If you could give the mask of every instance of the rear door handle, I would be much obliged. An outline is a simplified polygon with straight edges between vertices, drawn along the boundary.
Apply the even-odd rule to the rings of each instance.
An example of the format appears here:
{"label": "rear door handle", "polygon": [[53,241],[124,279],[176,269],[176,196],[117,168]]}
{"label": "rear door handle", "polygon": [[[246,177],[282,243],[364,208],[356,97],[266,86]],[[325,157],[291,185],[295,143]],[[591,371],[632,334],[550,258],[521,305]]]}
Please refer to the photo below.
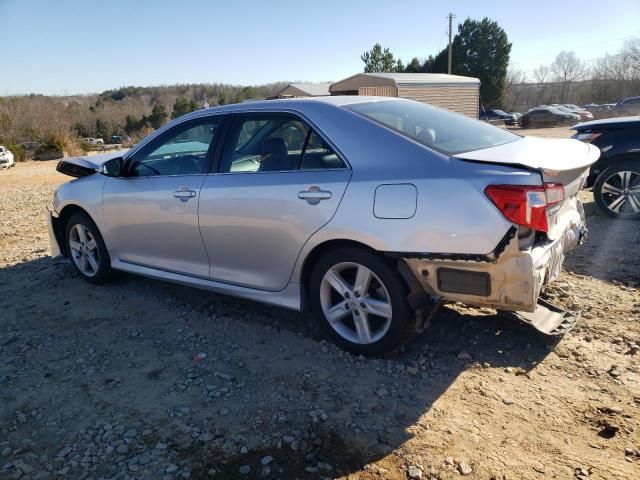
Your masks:
{"label": "rear door handle", "polygon": [[196,196],[196,191],[192,190],[191,190],[187,187],[182,187],[182,188],[176,191],[175,190],[173,194],[175,198],[179,198],[181,201],[185,202],[192,198]]}
{"label": "rear door handle", "polygon": [[299,192],[298,197],[299,199],[306,200],[308,204],[314,205],[318,204],[320,201],[324,200],[331,199],[332,195],[331,191],[326,191],[322,190],[317,186],[311,186],[306,190]]}

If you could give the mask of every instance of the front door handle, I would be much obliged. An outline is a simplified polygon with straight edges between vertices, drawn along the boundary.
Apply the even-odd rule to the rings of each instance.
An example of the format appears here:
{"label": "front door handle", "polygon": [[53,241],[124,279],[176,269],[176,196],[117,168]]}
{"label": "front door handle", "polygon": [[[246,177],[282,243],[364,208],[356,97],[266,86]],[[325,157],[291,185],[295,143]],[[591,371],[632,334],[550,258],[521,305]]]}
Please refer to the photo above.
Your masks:
{"label": "front door handle", "polygon": [[309,186],[306,190],[299,192],[298,197],[299,199],[306,200],[308,204],[314,205],[318,204],[320,201],[324,200],[331,199],[332,195],[331,191],[326,191],[322,190],[317,186]]}
{"label": "front door handle", "polygon": [[192,198],[196,196],[196,191],[192,190],[187,187],[182,187],[182,188],[176,191],[175,190],[173,194],[175,198],[179,198],[181,201],[185,202]]}

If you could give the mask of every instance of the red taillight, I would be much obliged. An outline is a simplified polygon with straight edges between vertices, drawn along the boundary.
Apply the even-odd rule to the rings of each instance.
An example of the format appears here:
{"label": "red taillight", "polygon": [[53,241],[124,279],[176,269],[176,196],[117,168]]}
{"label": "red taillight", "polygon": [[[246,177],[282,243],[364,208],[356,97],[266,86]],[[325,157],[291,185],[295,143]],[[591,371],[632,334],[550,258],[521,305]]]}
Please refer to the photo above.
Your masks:
{"label": "red taillight", "polygon": [[548,232],[547,208],[562,201],[564,197],[564,189],[563,184],[547,183],[542,186],[512,185],[492,185],[485,189],[486,194],[507,219],[518,225],[528,227],[535,230]]}

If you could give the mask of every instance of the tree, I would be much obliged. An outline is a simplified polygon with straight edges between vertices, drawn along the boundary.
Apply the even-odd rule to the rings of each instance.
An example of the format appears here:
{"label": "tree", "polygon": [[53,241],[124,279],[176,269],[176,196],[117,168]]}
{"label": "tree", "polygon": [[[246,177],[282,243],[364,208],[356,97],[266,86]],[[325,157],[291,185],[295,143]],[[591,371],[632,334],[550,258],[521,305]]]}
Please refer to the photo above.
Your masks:
{"label": "tree", "polygon": [[125,121],[125,125],[124,129],[127,135],[132,135],[137,133],[148,126],[148,117],[144,116],[140,119],[139,119],[131,115],[127,115]]}
{"label": "tree", "polygon": [[534,69],[533,73],[534,79],[535,79],[537,83],[544,84],[549,80],[550,76],[550,71],[549,67],[544,65],[540,65],[537,69]]}
{"label": "tree", "polygon": [[96,137],[104,139],[108,142],[111,136],[113,128],[105,121],[99,118],[96,121]]}
{"label": "tree", "polygon": [[417,57],[413,57],[409,64],[408,63],[406,67],[404,70],[405,72],[410,73],[419,73],[423,71],[423,65]]}
{"label": "tree", "polygon": [[161,127],[165,122],[168,116],[164,105],[160,103],[155,103],[153,107],[151,115],[148,118],[148,122],[152,128],[157,129]]}
{"label": "tree", "polygon": [[502,106],[508,111],[517,110],[520,106],[518,103],[516,92],[516,86],[526,83],[526,75],[521,71],[517,69],[508,69],[505,83],[504,96],[503,94]]}
{"label": "tree", "polygon": [[586,70],[583,62],[577,57],[573,51],[561,51],[551,65],[551,70],[555,76],[555,80],[561,84],[561,99],[560,103],[565,103],[570,84],[584,76]]}
{"label": "tree", "polygon": [[393,55],[387,47],[383,49],[380,43],[376,43],[371,50],[362,54],[360,59],[365,63],[364,72],[366,73],[381,72],[396,72],[401,63],[400,64],[395,60]]}
{"label": "tree", "polygon": [[186,97],[177,97],[174,103],[171,117],[173,119],[177,118],[198,109],[197,103],[193,100],[189,101]]}
{"label": "tree", "polygon": [[245,100],[255,98],[257,97],[257,91],[255,87],[253,87],[247,86],[249,87],[244,87],[240,90],[236,96],[236,103],[240,103]]}
{"label": "tree", "polygon": [[217,104],[220,105],[225,105],[227,102],[226,96],[224,92],[220,92],[217,98]]}
{"label": "tree", "polygon": [[533,71],[533,75],[535,80],[539,85],[539,93],[538,102],[541,104],[545,104],[545,98],[548,96],[546,95],[548,88],[548,81],[550,78],[551,73],[549,67],[541,64],[538,68]]}
{"label": "tree", "polygon": [[[508,42],[507,34],[497,23],[486,17],[479,21],[468,18],[458,27],[458,32],[453,39],[452,52],[452,74],[476,77],[481,81],[480,93],[484,104],[488,106],[500,106],[504,92],[507,70],[512,44]],[[444,48],[429,64],[429,71],[436,73],[447,73],[448,48]]]}

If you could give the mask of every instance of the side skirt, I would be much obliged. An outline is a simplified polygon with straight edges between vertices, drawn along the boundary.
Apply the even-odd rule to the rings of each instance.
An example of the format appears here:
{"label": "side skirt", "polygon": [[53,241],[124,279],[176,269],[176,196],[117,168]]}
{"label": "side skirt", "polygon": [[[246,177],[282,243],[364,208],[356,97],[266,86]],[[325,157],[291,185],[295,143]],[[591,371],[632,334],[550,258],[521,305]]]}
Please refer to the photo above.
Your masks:
{"label": "side skirt", "polygon": [[277,306],[297,311],[301,311],[301,288],[300,284],[289,283],[284,290],[277,292],[265,291],[198,278],[151,268],[121,261],[116,259],[112,261],[112,268],[118,270],[168,282],[189,286],[227,295]]}

